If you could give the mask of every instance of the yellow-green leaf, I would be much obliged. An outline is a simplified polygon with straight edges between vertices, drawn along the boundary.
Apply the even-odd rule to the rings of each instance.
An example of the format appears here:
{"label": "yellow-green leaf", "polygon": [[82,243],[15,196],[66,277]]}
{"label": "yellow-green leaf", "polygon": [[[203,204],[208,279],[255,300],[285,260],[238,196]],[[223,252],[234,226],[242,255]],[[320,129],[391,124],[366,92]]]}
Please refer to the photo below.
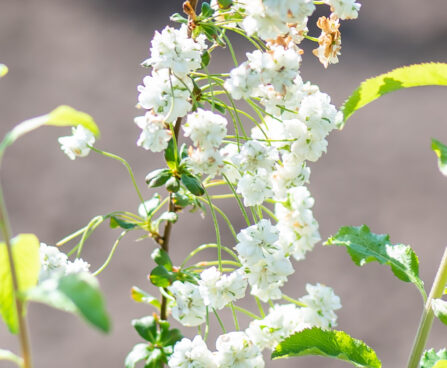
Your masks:
{"label": "yellow-green leaf", "polygon": [[[24,292],[37,284],[40,268],[40,263],[39,250],[40,244],[38,238],[33,234],[20,234],[11,240],[14,263],[18,281],[19,291]],[[14,297],[14,292],[10,267],[6,245],[3,241],[0,245],[0,313],[11,333],[18,333],[18,327],[17,312]]]}
{"label": "yellow-green leaf", "polygon": [[438,158],[438,165],[439,169],[443,175],[447,176],[447,146],[446,146],[440,142],[434,139],[432,139],[432,150],[434,151]]}
{"label": "yellow-green leaf", "polygon": [[447,360],[440,360],[442,361],[438,361],[433,367],[434,368],[447,368]]}
{"label": "yellow-green leaf", "polygon": [[23,367],[23,359],[8,350],[0,349],[0,360],[5,360],[10,361],[16,364],[20,367]]}
{"label": "yellow-green leaf", "polygon": [[344,115],[344,122],[357,110],[384,95],[390,92],[404,88],[432,85],[442,85],[447,86],[447,63],[425,63],[423,64],[417,64],[398,68],[386,73],[364,81],[360,85],[346,101],[343,105],[341,109]]}
{"label": "yellow-green leaf", "polygon": [[0,64],[0,78],[4,76],[8,73],[8,67],[6,65],[2,64]]}
{"label": "yellow-green leaf", "polygon": [[74,126],[81,125],[90,130],[97,138],[100,133],[99,129],[94,120],[89,114],[79,111],[69,106],[62,105],[51,111],[48,115],[48,119],[44,125],[65,126]]}

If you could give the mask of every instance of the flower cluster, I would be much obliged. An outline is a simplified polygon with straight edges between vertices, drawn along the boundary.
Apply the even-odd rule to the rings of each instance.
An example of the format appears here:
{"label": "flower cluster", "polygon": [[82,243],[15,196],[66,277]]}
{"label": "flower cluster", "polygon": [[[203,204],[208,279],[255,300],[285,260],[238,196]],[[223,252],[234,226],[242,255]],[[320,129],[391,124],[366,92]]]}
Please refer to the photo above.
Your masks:
{"label": "flower cluster", "polygon": [[[335,327],[337,318],[335,311],[341,308],[340,300],[329,287],[319,284],[306,286],[307,294],[297,301],[286,296],[280,291],[294,270],[292,259],[302,260],[320,239],[318,224],[312,213],[314,201],[307,187],[311,172],[306,162],[316,162],[327,149],[329,133],[342,123],[343,117],[331,102],[330,97],[317,86],[302,80],[300,70],[302,59],[300,45],[306,38],[319,43],[314,53],[325,67],[338,61],[341,46],[340,19],[356,19],[360,5],[353,0],[329,0],[321,2],[330,6],[331,16],[319,18],[317,25],[323,33],[317,38],[308,36],[308,19],[317,8],[313,0],[241,0],[236,2],[213,1],[202,6],[202,13],[198,14],[185,3],[188,20],[175,16],[183,25],[178,29],[168,27],[154,35],[151,45],[151,56],[142,64],[153,69],[139,87],[138,105],[146,110],[145,115],[134,119],[142,131],[137,144],[145,149],[157,152],[164,151],[169,168],[159,170],[149,177],[150,186],[158,186],[175,179],[179,186],[165,185],[175,199],[178,191],[189,192],[195,196],[206,193],[207,202],[214,217],[216,233],[220,233],[216,210],[229,222],[224,212],[212,203],[214,199],[231,197],[236,198],[247,225],[238,231],[228,224],[235,238],[234,244],[224,248],[235,260],[223,259],[221,253],[224,246],[217,235],[218,260],[170,271],[164,290],[172,317],[185,326],[209,325],[209,314],[217,314],[225,307],[231,307],[237,332],[226,332],[217,339],[215,352],[208,349],[205,335],[178,341],[168,361],[169,367],[265,367],[261,351],[273,348],[283,339],[298,331],[315,326],[326,329]],[[209,74],[206,68],[212,51],[218,46],[230,42],[224,33],[233,30],[244,35],[258,48],[246,54],[246,59],[226,74]],[[253,319],[245,330],[241,330],[236,318],[236,302],[245,296],[246,290],[257,299],[261,316]],[[230,194],[212,194],[207,191],[212,187],[224,185],[231,190]],[[246,112],[237,104],[239,100],[249,106],[251,112]],[[270,303],[270,311],[265,315],[261,303]],[[289,300],[293,304],[280,304],[281,299]],[[183,205],[169,207],[179,212]],[[203,191],[196,190],[199,184],[203,186]],[[206,39],[213,44],[208,48]]]}

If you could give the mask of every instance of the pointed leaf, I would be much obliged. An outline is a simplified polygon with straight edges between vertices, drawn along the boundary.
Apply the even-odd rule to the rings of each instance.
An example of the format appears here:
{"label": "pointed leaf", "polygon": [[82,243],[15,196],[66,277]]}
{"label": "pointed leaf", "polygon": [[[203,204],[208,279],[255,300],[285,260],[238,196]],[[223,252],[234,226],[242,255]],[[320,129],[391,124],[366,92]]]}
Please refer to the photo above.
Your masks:
{"label": "pointed leaf", "polygon": [[20,367],[23,367],[23,359],[10,351],[2,349],[0,349],[0,360],[5,360],[10,361],[16,364]]}
{"label": "pointed leaf", "polygon": [[151,351],[149,356],[146,361],[144,368],[163,368],[164,364],[162,363],[167,363],[167,361],[166,357],[161,349],[157,348],[156,348]]}
{"label": "pointed leaf", "polygon": [[133,326],[141,337],[146,340],[152,343],[155,343],[157,339],[157,324],[155,319],[151,316],[147,316],[142,318],[133,320],[132,323]]}
{"label": "pointed leaf", "polygon": [[150,352],[148,349],[148,344],[141,343],[134,346],[130,353],[127,356],[125,360],[125,368],[135,368],[136,364],[140,361],[145,360],[149,357]]}
{"label": "pointed leaf", "polygon": [[151,216],[155,210],[159,205],[161,201],[161,196],[157,193],[155,193],[153,197],[150,199],[144,202],[144,205],[140,204],[138,208],[138,213],[141,217],[146,218]]}
{"label": "pointed leaf", "polygon": [[432,85],[447,85],[447,63],[424,63],[398,68],[392,71],[364,81],[360,85],[347,100],[344,104],[341,109],[344,115],[344,122],[357,110],[387,93],[404,88]]}
{"label": "pointed leaf", "polygon": [[105,303],[99,288],[98,283],[95,277],[87,273],[82,273],[80,274],[72,274],[62,277],[59,281],[58,289],[67,297],[69,298],[78,309],[81,315],[91,324],[104,332],[110,332],[110,322],[108,314],[105,307]]}
{"label": "pointed leaf", "polygon": [[287,338],[277,345],[272,355],[273,359],[297,356],[316,355],[343,360],[348,362],[357,367],[380,368],[382,365],[375,352],[362,341],[354,339],[343,331],[325,330],[315,327],[310,329],[306,329]]}
{"label": "pointed leaf", "polygon": [[426,297],[422,281],[419,277],[419,268],[418,257],[410,247],[401,244],[393,245],[390,242],[389,235],[371,233],[369,228],[365,225],[358,227],[342,227],[335,236],[328,239],[325,245],[332,245],[345,246],[353,261],[356,265],[361,266],[370,262],[375,261],[390,266],[392,271],[396,277],[405,282],[412,282],[419,290],[425,299]]}
{"label": "pointed leaf", "polygon": [[168,169],[158,169],[153,171],[146,176],[145,180],[149,187],[157,187],[162,185],[165,184],[172,175],[171,171]]}
{"label": "pointed leaf", "polygon": [[76,110],[69,106],[63,105],[58,107],[52,111],[48,114],[48,118],[45,125],[62,126],[74,126],[81,125],[92,132],[97,138],[100,134],[100,131],[93,118],[89,114]]}
{"label": "pointed leaf", "polygon": [[152,252],[151,257],[155,262],[157,265],[164,266],[167,270],[171,271],[172,269],[172,262],[167,252],[160,248],[157,248]]}
{"label": "pointed leaf", "polygon": [[139,288],[135,286],[131,288],[131,296],[134,301],[153,305],[153,306],[159,310],[161,309],[160,301],[148,293]]}
{"label": "pointed leaf", "polygon": [[[20,234],[11,240],[13,256],[20,294],[37,285],[40,268],[40,259],[39,252],[40,242],[34,234]],[[3,241],[0,245],[0,313],[11,333],[17,334],[18,330],[18,325],[17,312],[14,297],[14,293],[10,265],[6,245]]]}
{"label": "pointed leaf", "polygon": [[205,192],[204,188],[203,188],[202,184],[198,178],[192,175],[188,174],[182,174],[181,176],[181,180],[182,182],[189,191],[193,194],[197,196],[202,196]]}
{"label": "pointed leaf", "polygon": [[164,156],[168,166],[172,170],[176,168],[178,163],[179,163],[177,149],[177,148],[172,137],[169,142],[167,147],[164,152]]}
{"label": "pointed leaf", "polygon": [[442,322],[447,325],[447,302],[443,300],[439,299],[433,299],[431,305],[433,311],[436,317]]}
{"label": "pointed leaf", "polygon": [[110,219],[110,227],[112,228],[116,228],[120,227],[120,228],[128,230],[136,227],[137,225],[134,223],[128,222],[123,220],[118,217],[114,216],[111,216]]}
{"label": "pointed leaf", "polygon": [[153,285],[154,285],[158,287],[166,287],[170,285],[175,278],[175,275],[167,270],[165,267],[161,266],[156,266],[152,271],[149,278]]}
{"label": "pointed leaf", "polygon": [[439,169],[443,175],[447,176],[447,146],[446,146],[440,142],[434,139],[432,139],[432,150],[434,151],[438,158],[438,165]]}
{"label": "pointed leaf", "polygon": [[437,352],[436,353],[434,349],[430,349],[430,350],[424,352],[424,353],[421,359],[421,363],[420,368],[433,368],[435,367],[437,362],[447,360],[447,351],[446,349],[442,349]]}

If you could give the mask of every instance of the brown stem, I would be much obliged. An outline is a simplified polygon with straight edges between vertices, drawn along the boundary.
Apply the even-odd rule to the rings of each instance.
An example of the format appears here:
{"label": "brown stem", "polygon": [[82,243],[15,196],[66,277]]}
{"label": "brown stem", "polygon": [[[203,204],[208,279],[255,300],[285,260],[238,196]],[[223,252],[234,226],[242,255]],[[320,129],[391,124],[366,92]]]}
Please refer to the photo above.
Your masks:
{"label": "brown stem", "polygon": [[17,273],[15,267],[13,256],[11,240],[11,234],[9,222],[6,207],[4,200],[2,189],[0,184],[0,226],[6,245],[6,249],[10,266],[16,310],[17,314],[19,331],[19,338],[23,360],[23,368],[32,368],[31,352],[26,321],[24,314],[24,304],[18,295],[19,291],[19,287]]}
{"label": "brown stem", "polygon": [[[164,233],[161,240],[161,247],[167,254],[169,251],[169,243],[172,230],[172,222],[168,221],[164,229]],[[167,301],[166,297],[162,294],[160,313],[160,320],[167,320]],[[174,128],[174,134],[176,142],[178,142],[179,131],[181,126],[182,118],[177,118]],[[176,208],[173,199],[173,195],[174,194],[170,193],[169,200],[169,209],[168,207],[169,212],[176,212]]]}

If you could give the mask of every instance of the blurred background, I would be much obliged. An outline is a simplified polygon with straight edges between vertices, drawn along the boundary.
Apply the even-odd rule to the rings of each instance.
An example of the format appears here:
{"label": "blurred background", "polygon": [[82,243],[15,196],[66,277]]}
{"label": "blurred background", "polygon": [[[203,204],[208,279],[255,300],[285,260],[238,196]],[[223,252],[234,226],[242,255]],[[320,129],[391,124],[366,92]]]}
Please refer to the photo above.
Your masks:
{"label": "blurred background", "polygon": [[[28,118],[46,113],[60,104],[68,104],[93,115],[103,134],[96,147],[124,156],[130,162],[147,198],[154,192],[145,189],[144,176],[161,165],[160,157],[135,146],[139,131],[132,119],[140,114],[135,108],[138,85],[147,71],[138,65],[148,56],[149,44],[155,30],[164,27],[173,12],[181,12],[181,0],[0,0],[0,61],[10,67],[10,73],[0,81],[0,132],[2,136],[16,124]],[[389,233],[393,242],[411,245],[419,256],[421,277],[430,289],[445,244],[447,179],[438,172],[435,155],[430,148],[431,136],[447,143],[446,87],[425,87],[396,92],[366,107],[352,117],[342,132],[333,132],[329,138],[328,154],[312,167],[310,190],[316,200],[314,211],[324,240],[341,226],[367,224],[375,233]],[[124,167],[118,163],[93,153],[88,158],[71,161],[58,149],[57,137],[70,134],[68,128],[43,128],[26,136],[6,152],[1,176],[14,233],[31,232],[50,245],[85,225],[94,216],[116,210],[136,210],[138,201]],[[312,55],[313,44],[306,43],[302,71],[303,80],[310,80],[332,96],[334,104],[339,106],[362,80],[403,65],[432,61],[446,62],[447,56],[447,2],[443,0],[364,0],[358,20],[342,22],[343,49],[340,63],[325,70]],[[287,294],[298,298],[305,294],[305,284],[319,282],[332,286],[342,301],[338,328],[364,341],[376,350],[385,367],[403,367],[406,363],[422,310],[421,298],[415,288],[396,279],[387,268],[373,263],[361,269],[355,266],[343,248],[326,248],[319,244],[304,262],[294,264],[296,271],[285,288]],[[130,299],[130,289],[134,284],[151,291],[147,276],[153,266],[150,257],[154,244],[149,241],[135,242],[137,235],[131,235],[121,243],[108,269],[99,277],[113,321],[113,333],[105,336],[91,329],[75,317],[37,304],[30,305],[29,316],[35,367],[122,367],[126,354],[140,338],[130,325],[131,319],[153,313],[149,307],[138,305]],[[216,237],[210,220],[195,214],[182,216],[173,229],[172,245],[174,262],[180,263],[189,250]],[[104,225],[89,239],[83,255],[95,269],[102,264],[119,232]],[[266,363],[267,367],[348,367],[345,363],[314,356]],[[446,346],[447,328],[436,321],[428,345],[437,349]],[[4,325],[0,323],[0,347],[18,352],[17,338],[9,336]],[[215,70],[227,71],[231,60],[222,51],[213,61]],[[235,203],[224,204],[225,211],[234,212],[237,226],[242,226]],[[243,60],[248,45],[235,38],[239,59]],[[228,234],[223,239],[230,246],[234,245]],[[221,332],[214,325],[212,338]],[[185,334],[194,335],[195,329],[184,330]],[[214,350],[214,341],[211,337],[209,347]],[[0,367],[13,367],[1,361]]]}

